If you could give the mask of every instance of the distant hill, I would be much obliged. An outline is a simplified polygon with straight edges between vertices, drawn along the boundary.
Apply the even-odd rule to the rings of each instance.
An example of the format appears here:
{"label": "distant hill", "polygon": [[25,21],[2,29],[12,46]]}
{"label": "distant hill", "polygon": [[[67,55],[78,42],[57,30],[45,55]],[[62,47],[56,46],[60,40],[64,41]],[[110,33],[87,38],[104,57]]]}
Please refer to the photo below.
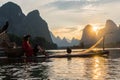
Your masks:
{"label": "distant hill", "polygon": [[33,36],[31,37],[35,37],[37,36],[45,38],[48,42],[52,42],[52,41],[48,27],[47,22],[41,18],[39,11],[37,10],[31,11],[26,17],[25,15],[22,11],[19,5],[16,4],[12,2],[9,2],[0,7],[0,26],[4,25],[6,21],[8,21],[10,25],[9,24],[8,33],[12,33],[17,35],[22,36],[26,34],[29,34]]}
{"label": "distant hill", "polygon": [[62,39],[58,36],[59,37],[55,37],[52,33],[51,31],[51,35],[53,42],[57,44],[59,48],[60,47],[64,47],[73,46],[79,45],[80,41],[74,38],[69,42],[68,41],[65,37]]}
{"label": "distant hill", "polygon": [[73,46],[78,46],[80,44],[80,40],[73,38],[72,37],[71,44]]}

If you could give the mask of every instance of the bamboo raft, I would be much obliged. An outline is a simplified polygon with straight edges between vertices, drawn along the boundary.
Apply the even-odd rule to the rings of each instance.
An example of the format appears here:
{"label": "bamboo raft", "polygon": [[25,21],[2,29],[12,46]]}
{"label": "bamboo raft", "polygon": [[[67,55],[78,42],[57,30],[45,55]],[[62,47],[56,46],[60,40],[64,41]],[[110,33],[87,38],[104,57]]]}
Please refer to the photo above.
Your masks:
{"label": "bamboo raft", "polygon": [[94,53],[84,53],[80,54],[82,53],[74,54],[60,54],[56,55],[58,54],[54,55],[51,55],[47,56],[47,57],[43,55],[44,56],[37,56],[37,58],[62,58],[75,57],[92,57],[97,55],[98,56],[102,56],[106,54],[109,54],[109,51],[105,51],[107,50],[103,51],[102,51]]}
{"label": "bamboo raft", "polygon": [[103,51],[101,51],[93,53],[94,52],[90,53],[84,53],[80,54],[82,53],[76,54],[58,54],[52,55],[54,54],[47,56],[43,55],[33,56],[35,57],[30,57],[28,58],[24,56],[18,57],[10,57],[4,56],[6,57],[0,57],[0,59],[17,59],[15,60],[20,59],[31,59],[44,58],[66,58],[79,57],[85,57],[83,58],[87,57],[100,56],[108,55],[109,53],[109,51],[105,50]]}

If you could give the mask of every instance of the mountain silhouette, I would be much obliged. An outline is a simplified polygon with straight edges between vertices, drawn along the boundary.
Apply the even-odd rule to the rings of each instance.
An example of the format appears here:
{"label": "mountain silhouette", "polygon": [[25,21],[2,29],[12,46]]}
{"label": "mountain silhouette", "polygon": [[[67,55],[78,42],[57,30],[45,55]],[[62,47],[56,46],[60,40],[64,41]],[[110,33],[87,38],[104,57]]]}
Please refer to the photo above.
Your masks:
{"label": "mountain silhouette", "polygon": [[45,38],[48,42],[52,42],[52,41],[49,31],[48,26],[46,21],[42,19],[38,10],[34,10],[27,14],[29,15],[25,16],[25,15],[22,11],[19,5],[16,4],[12,2],[9,2],[0,7],[0,24],[1,26],[5,24],[6,20],[7,21],[9,22],[8,33],[10,33],[15,34],[19,36],[23,36],[27,34],[29,34],[33,37],[36,37],[37,36]]}
{"label": "mountain silhouette", "polygon": [[108,43],[106,44],[111,43],[115,43],[120,42],[120,36],[119,38],[120,31],[119,27],[115,24],[116,23],[111,20],[107,20],[104,28],[102,29],[98,32],[98,36],[99,38],[105,35],[105,43]]}
{"label": "mountain silhouette", "polygon": [[81,42],[84,43],[84,46],[88,46],[89,47],[93,45],[93,43],[94,45],[97,40],[97,36],[95,32],[93,31],[92,26],[88,24],[88,26],[87,24],[83,30],[82,39],[81,37]]}
{"label": "mountain silhouette", "polygon": [[111,32],[116,32],[118,29],[117,25],[111,20],[107,20],[104,28],[99,31],[98,33],[99,37],[102,37],[103,35],[113,33]]}
{"label": "mountain silhouette", "polygon": [[[90,25],[88,25],[84,28],[82,38],[80,41],[84,44],[85,47],[89,47],[96,43],[96,41],[100,39],[101,37],[105,36],[105,43],[108,47],[112,47],[115,46],[120,43],[120,36],[119,38],[120,31],[120,27],[119,27],[115,24],[116,23],[111,20],[106,20],[105,27],[99,30],[97,36],[96,33],[92,30],[92,26]],[[102,44],[102,43],[103,42],[99,43]]]}

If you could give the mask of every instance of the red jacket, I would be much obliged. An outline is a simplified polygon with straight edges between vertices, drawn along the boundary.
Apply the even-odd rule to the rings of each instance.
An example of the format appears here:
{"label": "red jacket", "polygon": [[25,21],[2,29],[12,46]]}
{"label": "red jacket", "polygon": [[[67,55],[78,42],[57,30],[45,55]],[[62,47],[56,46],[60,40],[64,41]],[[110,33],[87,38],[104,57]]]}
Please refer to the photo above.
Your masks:
{"label": "red jacket", "polygon": [[22,46],[22,47],[25,52],[27,57],[29,57],[33,56],[33,50],[29,42],[30,41],[23,41]]}

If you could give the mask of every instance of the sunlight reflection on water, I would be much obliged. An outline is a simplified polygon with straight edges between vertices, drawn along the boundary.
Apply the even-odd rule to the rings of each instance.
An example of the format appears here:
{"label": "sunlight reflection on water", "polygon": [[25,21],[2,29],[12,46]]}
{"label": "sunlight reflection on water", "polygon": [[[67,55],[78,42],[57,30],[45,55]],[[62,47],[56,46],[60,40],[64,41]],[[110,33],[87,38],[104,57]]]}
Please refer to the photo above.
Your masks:
{"label": "sunlight reflection on water", "polygon": [[107,66],[104,66],[104,63],[107,62],[104,58],[100,57],[94,57],[93,59],[89,58],[73,58],[73,59],[68,61],[64,59],[59,59],[61,60],[57,59],[54,59],[54,61],[52,67],[50,67],[50,73],[52,73],[48,76],[52,79],[55,80],[56,78],[61,79],[74,80],[72,79],[76,80],[74,79],[79,79],[83,80],[82,79],[86,80],[84,79],[89,80],[87,79],[95,80],[100,79],[98,80],[103,80],[105,75],[106,75],[106,72]]}
{"label": "sunlight reflection on water", "polygon": [[[0,66],[0,79],[9,80],[11,79],[16,80],[26,80],[24,79],[31,80],[49,80],[47,79],[54,80],[119,80],[120,78],[120,53],[119,55],[120,51],[118,50],[114,50],[116,51],[111,51],[109,56],[108,58],[104,57],[96,56],[89,58],[59,58],[43,59],[39,59],[38,62],[34,62],[26,64],[27,63],[2,63],[1,61]],[[53,53],[56,54],[66,54],[65,50],[60,51],[62,52],[58,51],[60,53]],[[76,51],[72,53],[76,53],[78,51]]]}

